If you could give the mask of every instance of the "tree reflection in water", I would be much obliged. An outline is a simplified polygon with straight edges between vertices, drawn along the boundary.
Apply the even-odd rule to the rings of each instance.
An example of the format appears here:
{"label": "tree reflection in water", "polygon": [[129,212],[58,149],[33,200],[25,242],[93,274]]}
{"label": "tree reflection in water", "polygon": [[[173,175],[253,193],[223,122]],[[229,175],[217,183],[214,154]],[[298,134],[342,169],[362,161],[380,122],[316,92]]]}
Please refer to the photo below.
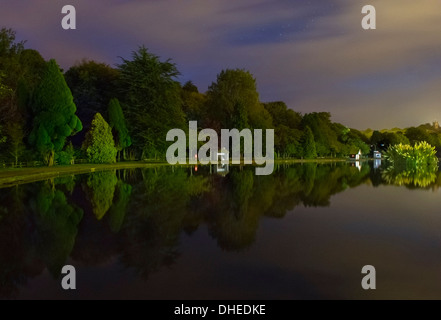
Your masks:
{"label": "tree reflection in water", "polygon": [[0,297],[13,297],[27,281],[41,274],[47,268],[55,279],[60,277],[60,269],[71,258],[75,264],[90,266],[116,262],[144,278],[163,267],[172,265],[179,256],[179,241],[182,233],[191,234],[202,226],[207,226],[210,235],[223,251],[242,251],[251,247],[255,241],[258,228],[263,217],[281,218],[298,206],[329,206],[331,196],[361,184],[403,184],[418,187],[439,186],[441,182],[439,172],[393,175],[387,171],[379,175],[365,165],[360,170],[345,163],[322,164],[308,163],[289,166],[278,166],[271,176],[255,176],[253,167],[232,167],[226,176],[210,174],[210,167],[202,167],[196,172],[185,167],[162,167],[124,171],[109,171],[28,184],[2,189],[0,196]]}

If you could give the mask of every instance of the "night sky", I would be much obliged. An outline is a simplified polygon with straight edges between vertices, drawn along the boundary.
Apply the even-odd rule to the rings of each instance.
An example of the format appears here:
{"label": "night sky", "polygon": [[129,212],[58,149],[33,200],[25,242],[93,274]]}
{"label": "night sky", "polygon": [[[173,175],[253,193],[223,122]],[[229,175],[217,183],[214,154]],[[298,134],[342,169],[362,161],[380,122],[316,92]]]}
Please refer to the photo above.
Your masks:
{"label": "night sky", "polygon": [[[290,108],[300,112],[327,111],[332,112],[332,120],[358,129],[403,127],[441,120],[441,1],[433,0],[235,0],[0,0],[0,25],[14,29],[20,40],[28,39],[26,47],[39,50],[46,59],[55,58],[65,70],[85,58],[107,63],[113,66],[122,61],[117,57],[130,58],[130,53],[143,44],[152,52],[164,59],[171,57],[182,74],[180,82],[191,80],[204,92],[223,68],[246,68],[256,77],[262,102],[284,100]],[[61,28],[61,8],[65,5],[75,5],[77,12],[77,30],[66,31]],[[361,28],[362,8],[366,4],[375,5],[377,12],[377,30],[366,31]]]}

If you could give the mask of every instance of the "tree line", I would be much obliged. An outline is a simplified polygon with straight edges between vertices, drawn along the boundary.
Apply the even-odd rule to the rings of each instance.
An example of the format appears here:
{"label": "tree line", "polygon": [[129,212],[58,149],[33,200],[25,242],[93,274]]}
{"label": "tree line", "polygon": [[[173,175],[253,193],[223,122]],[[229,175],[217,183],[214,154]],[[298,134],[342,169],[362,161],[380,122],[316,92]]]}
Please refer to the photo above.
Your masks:
{"label": "tree line", "polygon": [[173,128],[188,130],[188,121],[196,120],[201,128],[212,128],[220,133],[221,128],[275,129],[275,158],[291,158],[344,157],[359,151],[367,155],[373,145],[379,143],[378,135],[373,133],[371,138],[359,131],[331,121],[331,114],[327,112],[317,112],[302,114],[291,109],[283,102],[261,103],[256,86],[256,79],[249,71],[241,69],[223,69],[205,93],[201,93],[191,81],[184,84],[178,82],[179,72],[175,64],[169,59],[164,61],[141,46],[127,59],[122,58],[121,63],[114,68],[104,63],[85,60],[65,71],[60,68],[55,60],[45,61],[37,50],[25,49],[25,43],[16,41],[15,31],[3,28],[0,32],[0,158],[1,162],[40,161],[47,165],[74,163],[74,159],[84,159],[92,163],[110,163],[122,160],[163,159],[169,144],[165,139],[167,131]]}

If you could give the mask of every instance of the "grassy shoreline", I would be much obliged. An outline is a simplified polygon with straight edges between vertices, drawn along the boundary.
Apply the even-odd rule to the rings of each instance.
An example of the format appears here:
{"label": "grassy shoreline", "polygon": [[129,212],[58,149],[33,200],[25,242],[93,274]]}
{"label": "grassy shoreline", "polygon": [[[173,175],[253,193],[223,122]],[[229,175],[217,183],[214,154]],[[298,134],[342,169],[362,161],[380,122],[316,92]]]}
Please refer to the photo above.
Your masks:
{"label": "grassy shoreline", "polygon": [[122,163],[110,164],[79,164],[63,166],[59,165],[51,167],[15,168],[0,169],[0,188],[11,186],[18,184],[28,183],[65,176],[81,174],[116,169],[129,169],[153,167],[164,165],[168,165],[167,163],[153,162],[120,162]]}
{"label": "grassy shoreline", "polygon": [[[169,166],[168,162],[146,162],[139,161],[135,162],[122,162],[114,164],[79,164],[63,166],[59,165],[51,167],[11,168],[0,169],[0,188],[8,187],[14,185],[33,182],[60,177],[64,176],[82,174],[93,172],[109,170],[128,169],[145,168],[161,166]],[[331,158],[327,159],[299,159],[275,160],[274,164],[283,164],[300,163],[313,162],[320,163],[341,162],[348,161],[347,159],[339,158]],[[191,166],[189,165],[179,165],[182,166]]]}

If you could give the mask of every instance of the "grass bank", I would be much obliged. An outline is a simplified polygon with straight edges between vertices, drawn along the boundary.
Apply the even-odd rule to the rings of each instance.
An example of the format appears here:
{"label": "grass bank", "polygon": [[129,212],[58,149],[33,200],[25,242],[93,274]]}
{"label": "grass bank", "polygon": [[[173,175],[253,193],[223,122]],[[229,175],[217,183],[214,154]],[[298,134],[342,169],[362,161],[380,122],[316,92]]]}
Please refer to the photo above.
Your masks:
{"label": "grass bank", "polygon": [[[100,171],[126,169],[145,168],[169,165],[167,162],[149,162],[136,161],[132,162],[124,162],[113,164],[81,164],[61,166],[45,167],[17,168],[0,169],[0,188],[26,183],[34,182],[59,177]],[[314,162],[315,163],[320,163],[343,162],[348,159],[331,158],[329,159],[315,159],[311,160],[303,159],[280,159],[274,160],[275,164],[288,164]]]}
{"label": "grass bank", "polygon": [[154,167],[164,165],[168,165],[167,163],[157,162],[124,162],[113,164],[81,164],[61,166],[45,167],[21,168],[16,168],[0,169],[0,188],[18,184],[33,182],[43,180],[70,175],[81,174],[100,171],[119,169],[128,169]]}

